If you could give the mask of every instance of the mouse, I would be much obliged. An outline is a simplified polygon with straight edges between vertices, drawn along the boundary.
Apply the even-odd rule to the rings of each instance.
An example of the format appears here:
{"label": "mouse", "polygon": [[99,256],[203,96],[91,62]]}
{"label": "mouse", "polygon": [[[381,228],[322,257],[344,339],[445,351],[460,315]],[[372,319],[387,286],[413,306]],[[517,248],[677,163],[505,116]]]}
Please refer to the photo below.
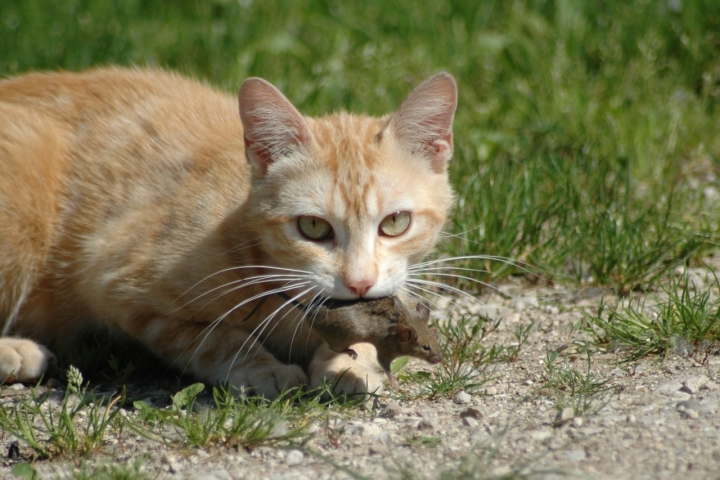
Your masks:
{"label": "mouse", "polygon": [[349,347],[355,343],[366,342],[373,344],[377,348],[378,361],[386,374],[392,387],[398,388],[399,384],[390,367],[393,360],[401,356],[410,356],[422,359],[432,364],[440,363],[443,359],[443,353],[437,337],[437,330],[429,328],[430,306],[422,301],[413,309],[409,309],[395,295],[373,299],[347,300],[327,300],[318,306],[305,306],[300,304],[308,313],[305,318],[312,328],[329,346],[331,350],[345,353],[356,359],[356,353]]}

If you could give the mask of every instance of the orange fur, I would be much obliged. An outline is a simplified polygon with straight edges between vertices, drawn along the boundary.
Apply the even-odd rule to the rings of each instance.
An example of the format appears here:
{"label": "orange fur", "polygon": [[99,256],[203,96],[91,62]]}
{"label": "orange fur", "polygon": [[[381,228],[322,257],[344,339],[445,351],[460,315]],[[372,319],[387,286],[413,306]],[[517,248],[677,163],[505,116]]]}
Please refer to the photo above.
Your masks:
{"label": "orange fur", "polygon": [[[240,117],[236,99],[192,80],[167,72],[107,68],[82,73],[32,74],[0,82],[0,319],[5,320],[5,330],[60,349],[73,341],[76,334],[96,325],[121,330],[139,339],[162,357],[208,381],[226,380],[270,397],[287,387],[341,373],[348,367],[346,358],[325,352],[321,342],[272,290],[279,289],[309,300],[318,295],[351,299],[358,290],[371,297],[395,293],[404,285],[406,266],[418,261],[432,248],[453,200],[446,173],[455,101],[455,84],[447,74],[435,76],[416,90],[396,116],[377,118],[341,113],[319,118],[303,118],[276,89],[260,79],[247,80],[240,92]],[[370,358],[349,365],[354,373],[337,388],[346,391],[376,389],[381,378]],[[335,235],[327,241],[310,241],[299,232],[296,219],[305,214],[329,221]],[[378,225],[385,216],[401,210],[413,213],[410,228],[398,237],[379,236]],[[42,374],[50,354],[38,346],[26,361],[35,363],[19,380]],[[0,339],[0,374],[3,367],[3,349],[16,349],[18,340]],[[417,120],[420,111],[430,120]]]}

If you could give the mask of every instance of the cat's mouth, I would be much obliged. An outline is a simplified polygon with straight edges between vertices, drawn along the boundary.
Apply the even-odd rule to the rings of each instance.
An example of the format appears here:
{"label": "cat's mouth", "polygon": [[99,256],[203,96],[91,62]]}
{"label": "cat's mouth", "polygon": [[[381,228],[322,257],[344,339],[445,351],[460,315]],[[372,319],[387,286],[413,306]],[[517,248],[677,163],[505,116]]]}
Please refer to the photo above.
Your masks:
{"label": "cat's mouth", "polygon": [[294,306],[303,310],[313,310],[319,307],[324,307],[330,310],[338,308],[351,306],[356,304],[369,302],[379,300],[376,298],[368,298],[346,299],[337,299],[322,297],[317,301],[313,301],[311,304],[307,305],[283,292],[277,292],[276,294]]}

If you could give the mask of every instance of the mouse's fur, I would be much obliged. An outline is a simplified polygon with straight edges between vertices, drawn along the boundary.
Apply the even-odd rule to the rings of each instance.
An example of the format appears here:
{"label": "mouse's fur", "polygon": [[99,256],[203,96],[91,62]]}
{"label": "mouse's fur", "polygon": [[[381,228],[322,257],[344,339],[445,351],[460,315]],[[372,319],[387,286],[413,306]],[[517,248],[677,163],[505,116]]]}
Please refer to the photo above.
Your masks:
{"label": "mouse's fur", "polygon": [[378,361],[390,380],[392,386],[397,387],[397,381],[389,368],[393,360],[401,356],[410,356],[425,360],[432,364],[440,363],[443,358],[442,349],[437,338],[437,331],[428,327],[430,310],[426,303],[418,303],[414,310],[409,309],[395,296],[361,301],[333,301],[327,302],[306,316],[314,331],[327,342],[331,350],[348,353],[352,356],[355,352],[349,347],[359,342],[368,342],[376,346],[378,357]]}

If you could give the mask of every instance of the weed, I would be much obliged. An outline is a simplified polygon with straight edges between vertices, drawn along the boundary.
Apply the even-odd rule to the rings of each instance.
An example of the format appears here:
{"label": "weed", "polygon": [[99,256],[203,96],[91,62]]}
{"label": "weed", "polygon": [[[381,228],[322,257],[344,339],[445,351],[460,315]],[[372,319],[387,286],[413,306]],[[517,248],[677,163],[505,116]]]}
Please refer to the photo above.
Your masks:
{"label": "weed", "polygon": [[238,399],[237,393],[228,388],[213,388],[213,406],[200,407],[197,403],[197,397],[204,389],[204,385],[197,383],[189,386],[172,396],[172,405],[165,409],[157,408],[139,400],[133,403],[139,413],[138,422],[128,422],[128,427],[147,438],[164,443],[186,443],[193,446],[205,447],[211,444],[221,444],[233,447],[244,447],[300,440],[307,436],[307,428],[322,411],[318,408],[319,396],[304,400],[300,406],[294,406],[303,399],[305,392],[297,391],[270,402],[260,398]]}
{"label": "weed", "polygon": [[429,447],[433,448],[438,446],[441,443],[442,439],[441,437],[417,435],[406,439],[406,444],[410,446],[419,447]]}
{"label": "weed", "polygon": [[[490,364],[516,360],[531,331],[533,324],[517,326],[514,333],[517,341],[513,346],[494,345],[490,347],[483,345],[489,335],[497,330],[501,320],[492,321],[482,316],[462,316],[456,321],[443,322],[438,324],[445,360],[434,373],[422,371],[409,375],[400,374],[398,378],[402,380],[413,380],[426,384],[424,394],[432,394],[449,395],[461,389],[468,391],[475,391],[492,378],[482,374]],[[405,364],[401,358],[397,367],[392,366],[398,370]]]}
{"label": "weed", "polygon": [[83,463],[78,470],[69,475],[59,475],[59,478],[63,480],[144,480],[151,478],[148,474],[144,473],[142,458],[122,465],[117,463],[94,465]]}
{"label": "weed", "polygon": [[[585,322],[583,328],[593,336],[596,344],[612,349],[626,351],[629,355],[628,360],[634,360],[649,354],[666,355],[671,352],[694,355],[704,362],[710,352],[717,350],[720,340],[720,300],[712,296],[712,285],[701,291],[696,290],[691,283],[688,275],[684,274],[678,279],[672,279],[670,285],[662,288],[668,299],[651,308],[645,307],[645,300],[637,300],[634,306],[632,300],[625,308],[616,308],[602,302],[596,315],[584,311]],[[719,285],[717,277],[713,277],[715,287]]]}
{"label": "weed", "polygon": [[15,464],[11,470],[12,475],[23,480],[39,480],[39,475],[33,466],[27,463]]}
{"label": "weed", "polygon": [[[2,430],[18,438],[32,448],[39,458],[49,458],[57,455],[68,454],[86,455],[102,445],[105,437],[114,424],[119,410],[117,403],[122,399],[122,395],[109,398],[96,395],[88,391],[88,384],[83,385],[83,378],[80,371],[71,366],[68,372],[68,384],[65,392],[57,407],[51,400],[51,392],[35,395],[28,399],[21,399],[13,406],[0,405],[0,426]],[[122,429],[121,420],[116,428]]]}
{"label": "weed", "polygon": [[598,395],[613,388],[609,385],[609,381],[598,378],[591,370],[591,354],[587,350],[587,368],[581,372],[565,360],[561,365],[556,364],[558,357],[558,351],[548,352],[545,362],[546,369],[543,390],[549,393],[556,398],[556,407],[559,411],[567,407],[572,407],[576,416],[590,415],[599,409],[593,405]]}

